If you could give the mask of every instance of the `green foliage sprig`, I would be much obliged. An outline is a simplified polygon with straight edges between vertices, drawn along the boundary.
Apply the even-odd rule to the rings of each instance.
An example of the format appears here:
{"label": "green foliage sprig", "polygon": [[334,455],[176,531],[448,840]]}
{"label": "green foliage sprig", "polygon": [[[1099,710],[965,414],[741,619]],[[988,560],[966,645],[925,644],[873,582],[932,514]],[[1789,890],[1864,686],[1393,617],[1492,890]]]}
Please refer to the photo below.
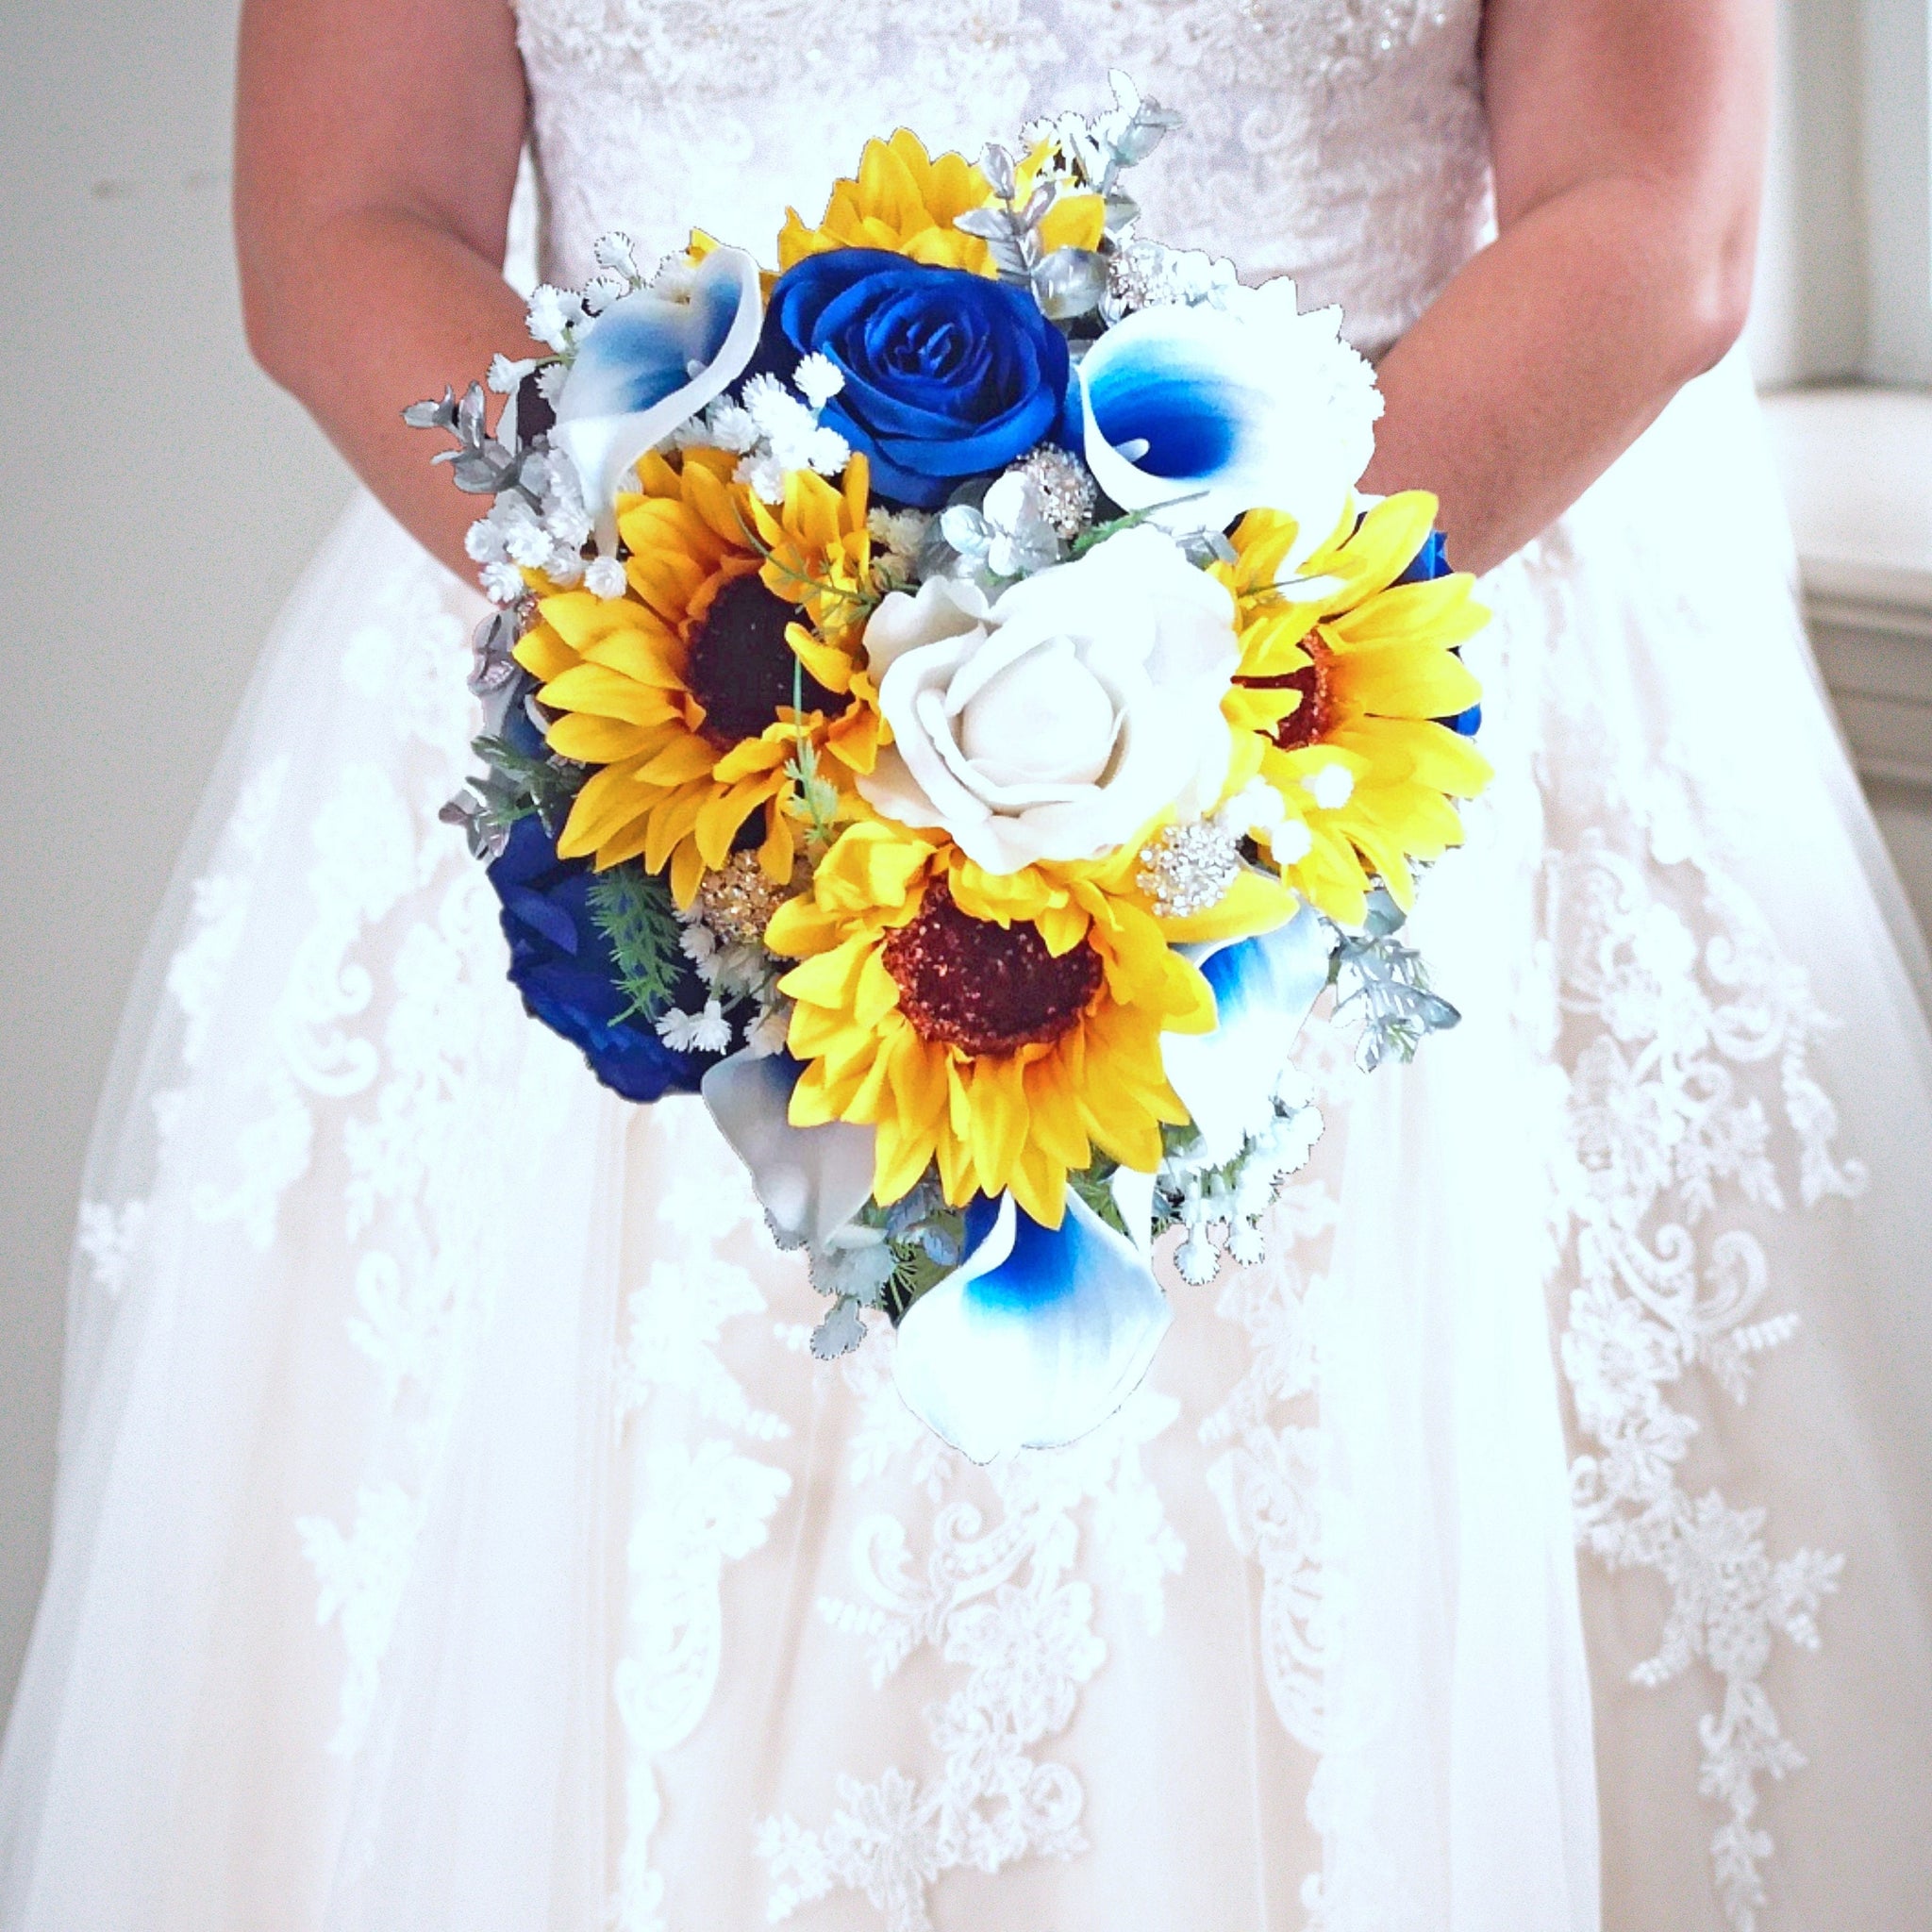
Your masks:
{"label": "green foliage sprig", "polygon": [[666,880],[630,860],[593,876],[588,893],[591,920],[611,946],[618,981],[629,1004],[620,1019],[640,1015],[651,1020],[677,1004],[678,984],[686,970],[681,925]]}

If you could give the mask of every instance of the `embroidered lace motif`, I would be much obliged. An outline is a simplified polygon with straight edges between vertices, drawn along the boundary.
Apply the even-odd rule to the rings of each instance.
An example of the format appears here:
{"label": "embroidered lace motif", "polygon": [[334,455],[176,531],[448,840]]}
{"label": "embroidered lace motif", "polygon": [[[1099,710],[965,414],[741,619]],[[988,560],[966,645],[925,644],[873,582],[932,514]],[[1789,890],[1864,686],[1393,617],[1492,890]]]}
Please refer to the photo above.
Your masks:
{"label": "embroidered lace motif", "polygon": [[1377,350],[1395,338],[1469,253],[1487,217],[1487,150],[1475,59],[1478,0],[991,0],[935,10],[864,0],[833,13],[804,0],[519,0],[519,22],[547,192],[547,258],[552,274],[581,280],[597,233],[620,225],[660,253],[677,245],[692,224],[767,253],[790,201],[805,208],[857,161],[857,145],[888,113],[935,143],[975,153],[990,136],[1012,137],[1030,115],[1106,103],[1106,70],[1117,66],[1186,116],[1182,130],[1134,185],[1160,239],[1233,255],[1248,274],[1293,273],[1312,302],[1341,301],[1355,340]]}
{"label": "embroidered lace motif", "polygon": [[[243,935],[290,767],[285,757],[272,760],[244,782],[217,843],[210,870],[192,884],[189,924],[163,976],[166,992],[180,1016],[179,1068],[190,1075],[205,1056],[208,1036]],[[149,1210],[149,1200],[140,1197],[118,1204],[89,1201],[80,1205],[75,1245],[89,1261],[93,1283],[109,1295],[118,1295],[133,1269]],[[156,1094],[154,1106],[163,1148],[178,1117],[184,1090],[176,1087]]]}
{"label": "embroidered lace motif", "polygon": [[[1179,1405],[1144,1386],[1109,1424],[1069,1450],[1016,1457],[984,1473],[1000,1508],[992,1520],[981,1503],[959,1496],[939,1507],[923,1560],[897,1516],[869,1516],[858,1529],[853,1558],[863,1599],[823,1601],[820,1610],[835,1627],[864,1641],[874,1684],[881,1686],[923,1645],[966,1674],[926,1718],[939,1770],[922,1780],[891,1766],[868,1782],[845,1774],[836,1780],[838,1807],[826,1826],[809,1830],[790,1815],[764,1822],[757,1842],[774,1878],[768,1915],[775,1923],[840,1887],[862,1893],[883,1916],[885,1932],[931,1932],[928,1891],[945,1872],[966,1867],[992,1873],[1024,1857],[1070,1857],[1087,1848],[1080,1827],[1083,1790],[1071,1767],[1041,1757],[1040,1748],[1072,1723],[1079,1691],[1105,1661],[1107,1644],[1094,1629],[1095,1588],[1076,1574],[1083,1505],[1093,1533],[1099,1576],[1137,1601],[1152,1633],[1163,1623],[1162,1579],[1178,1572],[1185,1555],[1141,1467],[1140,1451],[1175,1419]],[[934,1443],[900,1403],[890,1378],[888,1338],[879,1335],[845,1363],[848,1384],[864,1405],[865,1421],[852,1439],[851,1480],[866,1485],[883,1466],[912,1467],[935,1503],[980,1475]],[[806,1329],[785,1333],[802,1350]]]}
{"label": "embroidered lace motif", "polygon": [[1774,1843],[1757,1821],[1759,1777],[1781,1778],[1807,1761],[1782,1729],[1761,1681],[1777,1638],[1815,1650],[1819,1605],[1836,1590],[1842,1559],[1804,1548],[1774,1561],[1763,1535],[1767,1513],[1682,1482],[1699,1424],[1668,1393],[1700,1364],[1731,1401],[1745,1401],[1755,1357],[1793,1335],[1796,1315],[1761,1312],[1771,1276],[1763,1242],[1748,1227],[1721,1225],[1734,1206],[1776,1213],[1788,1207],[1771,1107],[1740,1075],[1770,1068],[1804,1207],[1862,1191],[1863,1168],[1835,1158],[1836,1110],[1807,1067],[1809,1047],[1828,1027],[1802,972],[1783,958],[1758,911],[1700,847],[1690,814],[1659,808],[1651,817],[1652,859],[1674,891],[1696,894],[1695,909],[1679,912],[1642,867],[1592,833],[1552,869],[1552,911],[1565,1010],[1589,1037],[1574,1061],[1570,1110],[1574,1280],[1561,1355],[1589,1449],[1573,1467],[1580,1541],[1610,1568],[1650,1568],[1671,1592],[1657,1650],[1631,1673],[1638,1684],[1661,1685],[1703,1662],[1723,1686],[1720,1705],[1700,1720],[1701,1790],[1725,1814],[1710,1844],[1718,1896],[1735,1932],[1753,1932],[1767,1897],[1762,1868]]}
{"label": "embroidered lace motif", "polygon": [[695,1420],[685,1440],[658,1443],[645,1452],[629,1533],[627,1635],[612,1689],[627,1741],[624,1845],[609,1919],[616,1932],[665,1932],[666,1881],[650,1862],[650,1844],[664,1807],[652,1759],[691,1735],[709,1705],[723,1666],[724,1641],[721,1583],[724,1566],[764,1544],[772,1517],[792,1486],[788,1473],[741,1453],[731,1434],[700,1432],[701,1423],[768,1442],[791,1435],[789,1424],[753,1406],[715,1348],[727,1322],[763,1315],[767,1305],[749,1271],[718,1256],[719,1243],[759,1220],[746,1177],[709,1134],[662,1135],[655,1217],[675,1259],[658,1258],[629,1302],[629,1335],[619,1375],[619,1411],[626,1420],[648,1404],[687,1404]]}
{"label": "embroidered lace motif", "polygon": [[[1327,1674],[1346,1613],[1347,1587],[1336,1565],[1337,1547],[1352,1521],[1347,1498],[1333,1479],[1320,1411],[1324,1341],[1334,1296],[1348,1288],[1325,1270],[1328,1246],[1340,1217],[1338,1188],[1318,1155],[1315,1169],[1284,1185],[1268,1220],[1268,1258],[1257,1267],[1225,1271],[1215,1311],[1248,1334],[1253,1360],[1220,1406],[1200,1424],[1200,1440],[1216,1454],[1206,1473],[1232,1541],[1259,1573],[1259,1659],[1263,1680],[1283,1730],[1317,1759],[1303,1808],[1327,1857],[1303,1878],[1300,1893],[1307,1931],[1408,1923],[1385,1892],[1371,1785],[1330,1734]],[[1318,1025],[1306,1032],[1294,1056],[1327,1118],[1341,1120],[1358,1075],[1345,1033]]]}
{"label": "embroidered lace motif", "polygon": [[[319,1099],[336,1102],[354,1292],[349,1338],[376,1372],[398,1438],[377,1442],[348,1528],[320,1516],[296,1524],[320,1585],[319,1619],[340,1624],[347,1663],[333,1749],[349,1756],[359,1747],[375,1707],[380,1670],[410,1574],[425,1492],[439,1467],[475,1341],[488,1318],[488,1268],[471,1185],[493,1132],[480,1061],[487,1042],[522,1024],[502,976],[500,934],[489,885],[435,815],[459,777],[473,714],[461,682],[463,625],[444,605],[435,578],[402,567],[376,591],[370,618],[345,641],[341,675],[395,741],[344,770],[313,822],[309,924],[275,1009],[275,1058],[257,1072],[271,1109],[239,1149],[242,1180],[225,1196],[205,1189],[195,1204],[206,1218],[241,1218],[263,1244],[273,1238],[278,1193],[306,1170]],[[389,962],[379,977],[356,957],[362,946]],[[408,904],[417,916],[400,932],[388,917]],[[279,1165],[259,1149],[285,1150]]]}

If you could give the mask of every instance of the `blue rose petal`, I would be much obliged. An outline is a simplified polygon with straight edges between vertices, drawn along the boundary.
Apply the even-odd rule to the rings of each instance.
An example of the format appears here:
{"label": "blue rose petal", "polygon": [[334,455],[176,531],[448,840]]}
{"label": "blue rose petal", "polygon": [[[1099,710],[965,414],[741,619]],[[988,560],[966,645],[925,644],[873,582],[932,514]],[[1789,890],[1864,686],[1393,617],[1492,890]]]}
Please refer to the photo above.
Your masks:
{"label": "blue rose petal", "polygon": [[785,273],[774,290],[755,369],[788,378],[805,355],[822,352],[844,374],[845,385],[821,416],[869,459],[874,493],[890,501],[930,508],[942,504],[961,480],[992,473],[1061,430],[1071,388],[1071,365],[1065,340],[1026,291],[964,271],[922,264],[883,250],[841,249],[808,258]]}
{"label": "blue rose petal", "polygon": [[1441,530],[1431,530],[1416,557],[1395,580],[1396,584],[1408,584],[1434,580],[1452,574],[1452,567],[1447,560],[1445,540]]}
{"label": "blue rose petal", "polygon": [[[486,873],[502,904],[501,924],[510,951],[509,976],[530,1015],[580,1049],[596,1079],[629,1101],[648,1104],[671,1092],[696,1092],[701,1075],[717,1057],[680,1052],[668,1048],[648,1020],[629,1012],[608,940],[592,919],[588,896],[592,871],[586,861],[558,859],[554,841],[534,815],[514,824],[504,851]],[[705,992],[693,974],[680,993],[684,1004],[701,1004]]]}
{"label": "blue rose petal", "polygon": [[1125,1240],[1070,1192],[1062,1227],[1053,1230],[1034,1222],[1007,1192],[996,1203],[980,1196],[967,1211],[968,1254],[959,1267],[913,1303],[900,1324],[893,1366],[898,1391],[916,1416],[973,1460],[983,1463],[1019,1449],[1059,1446],[1088,1433],[1119,1408],[1144,1376],[1172,1319],[1172,1307],[1153,1274],[1146,1248]]}

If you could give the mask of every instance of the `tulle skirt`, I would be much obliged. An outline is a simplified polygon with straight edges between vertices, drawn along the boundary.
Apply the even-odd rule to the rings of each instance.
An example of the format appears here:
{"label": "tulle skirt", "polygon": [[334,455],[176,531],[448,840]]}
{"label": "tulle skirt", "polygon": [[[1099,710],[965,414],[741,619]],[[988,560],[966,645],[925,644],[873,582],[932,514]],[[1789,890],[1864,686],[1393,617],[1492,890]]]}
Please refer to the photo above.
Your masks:
{"label": "tulle skirt", "polygon": [[1919,1397],[1932,1380],[1932,1067],[1921,949],[1833,728],[1795,618],[1787,539],[1740,365],[1700,381],[1563,522],[1484,586],[1497,621],[1474,647],[1496,783],[1427,885],[1416,934],[1464,1022],[1406,1067],[1357,1074],[1344,1038],[1318,1024],[1305,1041],[1328,1132],[1274,1212],[1267,1261],[1192,1290],[1143,1389],[1087,1441],[977,1470],[921,1433],[891,1390],[889,1331],[837,1365],[807,1353],[818,1298],[769,1243],[734,1162],[691,1102],[629,1108],[518,1008],[486,884],[437,811],[465,773],[467,594],[365,500],[319,558],[273,637],[131,1000],[88,1173],[72,1293],[53,1566],[0,1768],[0,1924],[8,1932],[591,1932],[727,1928],[1418,1932],[1879,1932],[1919,1924],[1932,1883],[1932,1512]]}

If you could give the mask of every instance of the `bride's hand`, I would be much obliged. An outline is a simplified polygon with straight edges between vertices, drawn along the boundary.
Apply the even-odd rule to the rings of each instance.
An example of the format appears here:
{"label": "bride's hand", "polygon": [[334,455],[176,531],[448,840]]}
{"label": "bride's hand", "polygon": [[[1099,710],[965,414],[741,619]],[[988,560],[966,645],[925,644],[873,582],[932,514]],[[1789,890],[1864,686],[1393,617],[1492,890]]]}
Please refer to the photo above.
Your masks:
{"label": "bride's hand", "polygon": [[1719,360],[1738,338],[1748,309],[1768,104],[1772,23],[1769,0],[1490,0],[1483,35],[1483,81],[1491,134],[1499,239],[1468,264],[1380,366],[1388,406],[1368,483],[1377,490],[1422,486],[1439,492],[1453,562],[1480,573],[1501,560],[1556,518],[1657,414],[1679,386]]}
{"label": "bride's hand", "polygon": [[245,0],[240,49],[235,221],[249,344],[265,369],[307,406],[370,487],[433,552],[472,578],[461,540],[477,505],[453,490],[425,438],[402,425],[405,405],[471,380],[497,351],[514,354],[525,341],[522,303],[500,278],[507,222],[528,112],[511,8],[491,0]]}

